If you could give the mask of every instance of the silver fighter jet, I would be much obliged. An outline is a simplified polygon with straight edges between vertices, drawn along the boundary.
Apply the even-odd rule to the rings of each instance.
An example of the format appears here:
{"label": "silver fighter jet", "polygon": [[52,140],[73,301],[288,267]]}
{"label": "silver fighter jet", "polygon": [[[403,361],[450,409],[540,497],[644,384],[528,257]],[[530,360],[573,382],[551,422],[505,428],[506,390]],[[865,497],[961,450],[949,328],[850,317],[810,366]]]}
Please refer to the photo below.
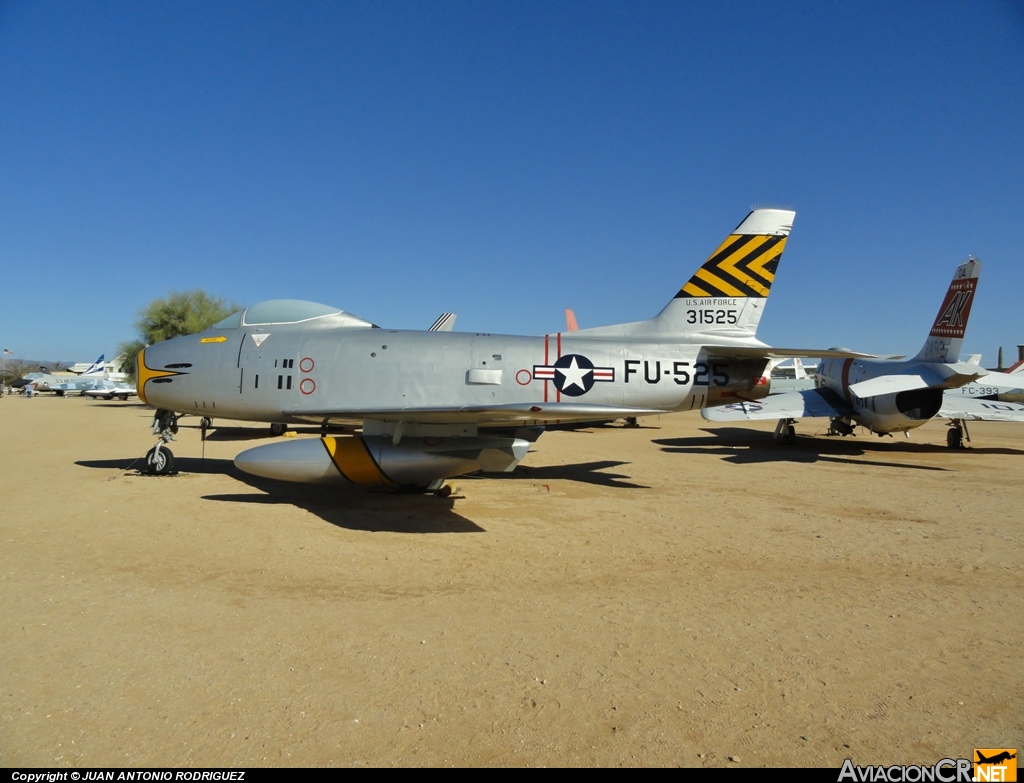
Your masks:
{"label": "silver fighter jet", "polygon": [[[475,471],[512,471],[545,427],[690,410],[763,397],[767,389],[762,380],[769,358],[791,356],[852,356],[846,351],[771,349],[754,336],[796,213],[762,208],[751,212],[653,319],[536,337],[384,329],[338,308],[296,300],[274,300],[250,306],[201,333],[153,345],[137,355],[139,398],[157,410],[153,429],[162,439],[146,458],[151,472],[169,472],[173,460],[163,444],[171,437],[178,414],[280,423],[314,423],[324,427],[323,437],[276,442],[243,451],[234,462],[242,470],[259,476],[301,482],[439,490],[445,479]],[[327,436],[328,424],[361,427],[357,436]]]}

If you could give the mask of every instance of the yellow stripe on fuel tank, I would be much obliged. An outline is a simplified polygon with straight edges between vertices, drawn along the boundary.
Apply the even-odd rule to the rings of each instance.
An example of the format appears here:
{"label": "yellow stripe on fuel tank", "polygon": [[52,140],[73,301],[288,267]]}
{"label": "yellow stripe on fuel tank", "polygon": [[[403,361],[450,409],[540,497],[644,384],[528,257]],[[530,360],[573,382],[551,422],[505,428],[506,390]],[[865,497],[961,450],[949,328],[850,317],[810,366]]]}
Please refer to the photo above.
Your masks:
{"label": "yellow stripe on fuel tank", "polygon": [[392,481],[385,476],[369,452],[368,447],[360,437],[327,437],[322,440],[334,464],[344,477],[353,484],[364,486],[394,485]]}

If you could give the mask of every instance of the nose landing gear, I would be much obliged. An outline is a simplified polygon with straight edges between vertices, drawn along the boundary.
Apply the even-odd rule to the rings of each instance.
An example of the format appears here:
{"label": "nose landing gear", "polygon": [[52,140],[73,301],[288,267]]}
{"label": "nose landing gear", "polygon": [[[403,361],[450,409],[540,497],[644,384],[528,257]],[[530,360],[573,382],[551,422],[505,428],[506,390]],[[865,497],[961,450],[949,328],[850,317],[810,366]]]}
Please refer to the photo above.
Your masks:
{"label": "nose landing gear", "polygon": [[171,475],[174,471],[174,455],[165,445],[171,441],[178,430],[177,415],[172,411],[158,410],[154,416],[152,427],[153,434],[160,436],[157,444],[146,454],[144,472],[153,475]]}

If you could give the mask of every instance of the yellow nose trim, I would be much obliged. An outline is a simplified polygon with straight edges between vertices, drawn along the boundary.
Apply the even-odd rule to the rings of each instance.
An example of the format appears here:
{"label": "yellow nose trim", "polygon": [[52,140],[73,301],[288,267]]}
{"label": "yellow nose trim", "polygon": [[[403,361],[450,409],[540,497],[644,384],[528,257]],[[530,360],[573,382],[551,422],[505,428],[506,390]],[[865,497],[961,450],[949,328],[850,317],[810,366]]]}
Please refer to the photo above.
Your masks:
{"label": "yellow nose trim", "polygon": [[149,404],[145,394],[145,386],[146,382],[154,378],[173,376],[181,375],[181,373],[174,371],[149,369],[145,363],[145,349],[137,354],[136,365],[137,387],[139,397],[142,402]]}

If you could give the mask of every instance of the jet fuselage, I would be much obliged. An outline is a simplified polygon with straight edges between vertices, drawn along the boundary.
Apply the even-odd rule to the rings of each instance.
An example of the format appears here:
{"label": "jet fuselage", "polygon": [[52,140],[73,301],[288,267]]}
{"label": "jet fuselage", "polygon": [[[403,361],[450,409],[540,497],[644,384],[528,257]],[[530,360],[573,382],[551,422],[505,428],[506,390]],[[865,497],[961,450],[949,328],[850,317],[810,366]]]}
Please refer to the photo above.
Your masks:
{"label": "jet fuselage", "polygon": [[[301,323],[219,328],[153,345],[143,353],[137,388],[151,407],[213,417],[274,422],[339,421],[322,411],[375,411],[413,408],[475,406],[539,402],[577,402],[674,411],[689,410],[730,401],[764,396],[760,381],[767,361],[760,359],[717,358],[699,344],[674,344],[556,334],[539,337],[391,330],[333,323],[334,315]],[[537,422],[550,421],[538,414]]]}
{"label": "jet fuselage", "polygon": [[942,404],[943,388],[924,388],[874,395],[862,398],[850,389],[851,385],[873,379],[910,373],[922,367],[932,368],[932,364],[915,361],[884,359],[824,359],[819,367],[816,376],[816,387],[832,390],[845,400],[855,411],[853,418],[857,423],[875,433],[887,433],[912,429],[922,425],[936,415]]}

